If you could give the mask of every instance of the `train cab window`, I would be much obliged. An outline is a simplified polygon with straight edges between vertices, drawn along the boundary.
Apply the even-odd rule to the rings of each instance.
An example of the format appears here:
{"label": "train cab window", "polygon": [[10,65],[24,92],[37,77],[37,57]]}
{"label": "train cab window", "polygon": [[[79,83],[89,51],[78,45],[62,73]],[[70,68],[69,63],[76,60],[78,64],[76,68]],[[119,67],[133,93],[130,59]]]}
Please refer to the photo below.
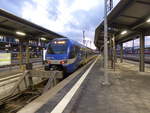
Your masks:
{"label": "train cab window", "polygon": [[71,59],[75,57],[76,56],[75,47],[73,45],[70,49],[69,58]]}
{"label": "train cab window", "polygon": [[[54,42],[50,44],[49,45],[47,51],[48,54],[66,54],[67,52],[67,42],[65,41],[55,41],[55,44]],[[62,43],[63,42],[65,43]]]}

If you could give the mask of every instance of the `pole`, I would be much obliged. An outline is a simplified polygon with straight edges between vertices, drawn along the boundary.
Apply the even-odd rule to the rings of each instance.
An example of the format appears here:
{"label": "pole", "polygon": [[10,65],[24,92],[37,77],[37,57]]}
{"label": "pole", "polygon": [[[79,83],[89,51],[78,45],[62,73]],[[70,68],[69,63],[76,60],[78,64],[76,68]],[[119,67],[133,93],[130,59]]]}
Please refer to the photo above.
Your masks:
{"label": "pole", "polygon": [[83,45],[85,45],[85,31],[83,29]]}
{"label": "pole", "polygon": [[122,64],[123,60],[123,43],[121,43],[120,46],[120,61]]}
{"label": "pole", "polygon": [[30,59],[29,46],[29,41],[27,39],[26,44],[26,64],[29,64],[30,63]]}
{"label": "pole", "polygon": [[19,65],[21,70],[23,70],[23,42],[20,38],[20,40],[19,43],[20,41],[19,46]]}
{"label": "pole", "polygon": [[113,49],[112,46],[113,48],[112,44],[113,40],[112,42],[112,36],[111,34],[110,41],[110,53],[111,65],[112,70],[113,68]]}
{"label": "pole", "polygon": [[134,40],[133,38],[132,50],[132,54],[134,54]]}
{"label": "pole", "polygon": [[115,35],[113,35],[113,68],[115,72],[115,68],[116,58],[116,48],[115,39]]}
{"label": "pole", "polygon": [[103,85],[109,85],[110,84],[108,78],[108,46],[107,42],[108,38],[108,31],[107,18],[107,1],[109,0],[103,0],[105,1],[104,4],[104,81]]}
{"label": "pole", "polygon": [[144,59],[144,55],[145,41],[145,37],[142,31],[140,38],[140,56],[139,69],[140,72],[144,72],[145,70]]}

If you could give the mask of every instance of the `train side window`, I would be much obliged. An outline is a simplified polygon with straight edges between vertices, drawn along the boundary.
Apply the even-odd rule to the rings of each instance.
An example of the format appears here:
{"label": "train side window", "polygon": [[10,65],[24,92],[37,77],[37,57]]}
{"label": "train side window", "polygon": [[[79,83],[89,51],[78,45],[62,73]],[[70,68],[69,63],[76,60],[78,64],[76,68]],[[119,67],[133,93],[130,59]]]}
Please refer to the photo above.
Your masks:
{"label": "train side window", "polygon": [[75,57],[76,56],[75,51],[75,47],[73,45],[70,49],[69,57],[70,59]]}
{"label": "train side window", "polygon": [[75,53],[78,54],[80,53],[80,47],[79,46],[75,46]]}

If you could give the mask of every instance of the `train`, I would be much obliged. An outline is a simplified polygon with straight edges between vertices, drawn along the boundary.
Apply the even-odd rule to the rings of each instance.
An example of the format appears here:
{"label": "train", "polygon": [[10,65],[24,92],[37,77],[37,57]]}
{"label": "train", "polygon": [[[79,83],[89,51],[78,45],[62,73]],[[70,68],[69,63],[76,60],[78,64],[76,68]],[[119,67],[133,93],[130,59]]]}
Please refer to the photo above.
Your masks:
{"label": "train", "polygon": [[[125,54],[140,54],[140,48],[125,48],[124,51]],[[146,55],[150,55],[150,47],[146,47],[144,50],[144,54]]]}
{"label": "train", "polygon": [[71,73],[78,69],[79,67],[79,66],[83,65],[93,58],[95,53],[94,52],[93,50],[73,40],[66,38],[57,38],[52,40],[48,43],[48,45],[46,50],[45,61],[45,69],[46,71],[50,70],[54,71],[53,70],[63,71],[65,73]]}

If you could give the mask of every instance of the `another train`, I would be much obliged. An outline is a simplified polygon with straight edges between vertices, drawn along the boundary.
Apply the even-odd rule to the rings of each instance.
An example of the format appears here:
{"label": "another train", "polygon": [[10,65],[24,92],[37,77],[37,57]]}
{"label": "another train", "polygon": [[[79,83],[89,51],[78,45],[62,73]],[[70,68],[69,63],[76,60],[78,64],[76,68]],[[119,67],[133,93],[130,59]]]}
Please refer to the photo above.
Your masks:
{"label": "another train", "polygon": [[71,73],[75,71],[78,67],[86,63],[91,59],[93,58],[95,53],[94,53],[92,49],[88,48],[77,42],[70,39],[64,38],[57,38],[55,39],[54,39],[50,42],[49,43],[46,51],[45,60],[46,61],[45,66],[45,70],[57,70],[62,71],[66,73]]}
{"label": "another train", "polygon": [[[140,48],[127,47],[129,48],[125,48],[124,51],[125,54],[140,54]],[[144,50],[144,54],[146,55],[150,55],[150,47],[146,47]]]}

